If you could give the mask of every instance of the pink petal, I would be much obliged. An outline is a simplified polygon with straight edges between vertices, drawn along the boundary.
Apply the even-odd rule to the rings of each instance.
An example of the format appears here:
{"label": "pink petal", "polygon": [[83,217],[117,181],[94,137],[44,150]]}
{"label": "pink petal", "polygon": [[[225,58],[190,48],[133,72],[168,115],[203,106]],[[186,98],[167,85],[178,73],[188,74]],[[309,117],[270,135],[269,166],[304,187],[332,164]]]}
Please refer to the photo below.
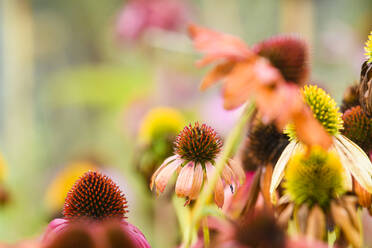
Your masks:
{"label": "pink petal", "polygon": [[[215,186],[214,194],[214,198],[216,205],[220,208],[222,208],[224,201],[224,189],[222,181],[220,177],[219,177]],[[211,163],[207,163],[206,165],[206,169],[208,181],[213,176],[215,172],[215,168]]]}
{"label": "pink petal", "polygon": [[159,192],[163,192],[169,180],[178,167],[183,163],[183,160],[178,159],[173,161],[167,165],[161,170],[155,179],[155,185],[158,193]]}
{"label": "pink petal", "polygon": [[55,219],[49,223],[45,232],[42,239],[42,242],[50,242],[48,241],[52,238],[67,226],[68,222],[67,220],[60,218],[56,218],[58,219]]}
{"label": "pink petal", "polygon": [[204,175],[203,169],[200,163],[197,163],[194,172],[194,174],[192,188],[191,187],[189,198],[192,199],[196,199],[198,196],[200,192],[202,186]]}
{"label": "pink petal", "polygon": [[150,189],[152,189],[154,185],[154,181],[155,179],[162,170],[163,169],[170,163],[177,159],[178,157],[178,155],[174,155],[172,156],[167,158],[163,163],[154,173],[151,178],[150,185]]}
{"label": "pink petal", "polygon": [[175,191],[178,197],[184,197],[189,196],[193,184],[194,168],[195,167],[193,162],[191,162],[182,167],[182,168],[177,179],[176,185],[175,187]]}

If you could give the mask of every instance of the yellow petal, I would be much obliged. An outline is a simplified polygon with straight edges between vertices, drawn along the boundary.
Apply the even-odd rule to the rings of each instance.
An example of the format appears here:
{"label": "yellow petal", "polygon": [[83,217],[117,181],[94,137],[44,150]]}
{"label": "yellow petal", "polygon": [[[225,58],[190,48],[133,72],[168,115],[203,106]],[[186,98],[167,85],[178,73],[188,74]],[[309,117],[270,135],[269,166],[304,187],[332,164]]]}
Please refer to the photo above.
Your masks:
{"label": "yellow petal", "polygon": [[295,141],[291,141],[286,147],[283,151],[276,164],[274,168],[271,181],[270,188],[271,201],[274,203],[276,202],[275,195],[275,191],[277,187],[278,187],[284,176],[284,174],[285,168],[290,158],[295,151],[299,146],[299,144]]}
{"label": "yellow petal", "polygon": [[340,157],[342,163],[345,164],[348,169],[358,183],[370,193],[372,193],[372,181],[371,177],[372,173],[372,165],[369,159],[365,153],[354,143],[342,135],[337,135],[335,141],[335,147]]}

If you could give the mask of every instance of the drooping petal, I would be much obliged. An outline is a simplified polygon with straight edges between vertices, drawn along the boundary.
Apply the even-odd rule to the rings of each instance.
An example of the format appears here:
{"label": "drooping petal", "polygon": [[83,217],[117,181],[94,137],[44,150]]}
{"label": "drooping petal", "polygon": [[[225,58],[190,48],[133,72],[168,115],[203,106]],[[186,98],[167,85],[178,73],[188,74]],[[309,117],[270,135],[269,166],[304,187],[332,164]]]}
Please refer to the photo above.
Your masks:
{"label": "drooping petal", "polygon": [[230,185],[234,182],[235,182],[236,177],[235,176],[232,170],[228,164],[226,164],[222,172],[222,176],[221,174],[223,180],[224,180],[226,184]]}
{"label": "drooping petal", "polygon": [[218,81],[224,78],[227,74],[231,72],[231,71],[235,65],[235,62],[228,61],[219,65],[218,65],[209,72],[204,78],[202,83],[200,87],[201,90],[205,90]]}
{"label": "drooping petal", "polygon": [[200,61],[199,64],[201,66],[208,64],[217,60],[223,59],[235,61],[240,61],[245,59],[254,54],[245,43],[238,38],[231,35],[221,33],[205,28],[194,25],[189,25],[188,30],[189,35],[193,41],[195,48],[201,52],[205,53],[206,55],[203,60]]}
{"label": "drooping petal", "polygon": [[237,186],[244,183],[246,179],[246,174],[243,169],[241,164],[240,163],[233,159],[229,159],[228,164],[224,166],[229,166],[231,169],[234,175],[235,180],[237,184]]}
{"label": "drooping petal", "polygon": [[194,172],[194,164],[193,162],[189,162],[189,163],[183,166],[180,172],[176,182],[175,191],[178,197],[185,197],[189,196],[190,193],[192,188]]}
{"label": "drooping petal", "polygon": [[164,168],[163,168],[155,179],[155,184],[157,192],[163,192],[169,180],[178,167],[183,163],[183,160],[177,159],[170,163]]}
{"label": "drooping petal", "polygon": [[277,187],[278,187],[284,176],[284,174],[285,168],[290,158],[294,152],[298,149],[299,145],[300,144],[295,141],[291,141],[283,151],[276,164],[273,171],[270,188],[270,190],[271,200],[274,204],[276,200],[275,197],[275,191]]}
{"label": "drooping petal", "polygon": [[[222,181],[220,177],[219,177],[216,183],[214,191],[214,198],[216,205],[220,208],[222,208],[224,201],[224,189]],[[206,165],[205,165],[208,181],[214,175],[215,171],[215,167],[210,163],[206,163]]]}
{"label": "drooping petal", "polygon": [[204,175],[203,169],[201,165],[202,164],[197,163],[194,170],[194,174],[192,187],[190,191],[189,198],[192,199],[192,200],[197,198],[199,194],[203,183]]}
{"label": "drooping petal", "polygon": [[150,185],[150,189],[153,189],[154,183],[154,181],[160,172],[170,163],[174,161],[178,158],[178,155],[174,155],[172,156],[171,156],[166,159],[165,160],[161,166],[159,166],[159,167],[154,173],[151,178]]}
{"label": "drooping petal", "polygon": [[369,159],[365,153],[355,144],[351,141],[342,135],[337,135],[335,141],[335,147],[343,164],[344,162],[355,179],[364,188],[370,193],[372,193],[372,181],[371,177],[372,173],[372,165]]}

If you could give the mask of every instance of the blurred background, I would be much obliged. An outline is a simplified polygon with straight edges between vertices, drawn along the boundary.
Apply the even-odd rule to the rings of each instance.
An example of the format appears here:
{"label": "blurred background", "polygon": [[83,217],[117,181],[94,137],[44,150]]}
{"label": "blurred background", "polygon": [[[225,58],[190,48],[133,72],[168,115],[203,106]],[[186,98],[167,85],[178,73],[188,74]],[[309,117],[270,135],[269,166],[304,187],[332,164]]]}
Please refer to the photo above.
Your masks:
{"label": "blurred background", "polygon": [[[39,236],[53,217],[60,215],[64,196],[73,181],[88,168],[98,168],[111,176],[119,183],[129,202],[128,221],[138,226],[155,247],[174,247],[178,242],[177,225],[168,195],[160,196],[157,200],[148,188],[151,169],[140,168],[144,164],[156,164],[166,149],[152,143],[157,135],[146,138],[143,124],[147,113],[155,108],[167,107],[179,112],[181,125],[198,120],[214,126],[223,136],[227,134],[240,112],[223,111],[218,86],[205,93],[198,92],[198,85],[205,71],[195,67],[195,60],[200,57],[194,51],[186,33],[187,24],[191,22],[242,37],[249,45],[279,33],[297,33],[309,42],[311,49],[312,81],[326,87],[339,103],[344,89],[359,78],[360,67],[364,57],[363,45],[372,27],[372,0],[340,0],[336,1],[308,0],[110,0],[101,1],[81,0],[48,1],[44,0],[0,0],[0,149],[4,162],[2,185],[6,192],[6,204],[0,207],[0,241],[10,243]],[[168,117],[160,117],[166,123]],[[150,154],[143,152],[151,148]]]}

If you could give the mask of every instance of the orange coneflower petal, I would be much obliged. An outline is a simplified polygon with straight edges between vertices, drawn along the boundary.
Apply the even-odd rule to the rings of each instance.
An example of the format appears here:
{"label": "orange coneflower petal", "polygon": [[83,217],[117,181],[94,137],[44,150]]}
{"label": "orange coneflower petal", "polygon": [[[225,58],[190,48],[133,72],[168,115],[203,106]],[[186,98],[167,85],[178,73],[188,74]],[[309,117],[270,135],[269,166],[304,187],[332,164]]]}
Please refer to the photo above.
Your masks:
{"label": "orange coneflower petal", "polygon": [[229,163],[225,166],[229,166],[231,169],[234,175],[234,177],[238,185],[245,183],[246,175],[240,163],[232,159],[231,159],[227,162]]}
{"label": "orange coneflower petal", "polygon": [[190,191],[189,198],[192,199],[196,199],[198,196],[200,192],[202,186],[204,175],[203,169],[201,165],[202,164],[197,163],[194,169],[194,174],[192,187]]}
{"label": "orange coneflower petal", "polygon": [[177,159],[178,157],[178,155],[174,155],[172,156],[171,156],[166,159],[165,160],[158,168],[154,173],[151,178],[150,184],[150,188],[152,191],[154,184],[154,182],[159,173],[170,163]]}
{"label": "orange coneflower petal", "polygon": [[207,74],[204,78],[200,87],[201,90],[205,90],[218,81],[222,79],[229,74],[235,65],[235,62],[228,61],[228,62],[218,65]]}
{"label": "orange coneflower petal", "polygon": [[[219,177],[216,183],[214,191],[214,198],[216,205],[220,208],[222,208],[224,201],[224,189],[222,181],[220,177]],[[207,176],[208,180],[212,177],[215,172],[215,167],[210,163],[206,163],[205,167],[206,167]]]}
{"label": "orange coneflower petal", "polygon": [[217,60],[223,59],[236,61],[240,61],[245,59],[254,54],[244,42],[238,38],[231,35],[221,33],[205,28],[194,25],[189,25],[188,30],[189,35],[193,41],[195,48],[201,52],[202,52],[208,55],[198,63],[201,67]]}
{"label": "orange coneflower petal", "polygon": [[222,176],[221,174],[223,180],[224,180],[226,184],[231,185],[234,181],[234,183],[236,182],[238,183],[237,177],[234,174],[232,170],[229,166],[230,165],[225,165],[225,166],[222,172]]}
{"label": "orange coneflower petal", "polygon": [[163,192],[169,180],[178,167],[183,163],[183,160],[177,159],[170,163],[164,168],[162,169],[155,179],[155,184],[157,192]]}
{"label": "orange coneflower petal", "polygon": [[194,164],[193,162],[189,162],[189,163],[183,166],[178,176],[175,188],[176,195],[179,197],[185,197],[189,195],[192,188],[194,172]]}

